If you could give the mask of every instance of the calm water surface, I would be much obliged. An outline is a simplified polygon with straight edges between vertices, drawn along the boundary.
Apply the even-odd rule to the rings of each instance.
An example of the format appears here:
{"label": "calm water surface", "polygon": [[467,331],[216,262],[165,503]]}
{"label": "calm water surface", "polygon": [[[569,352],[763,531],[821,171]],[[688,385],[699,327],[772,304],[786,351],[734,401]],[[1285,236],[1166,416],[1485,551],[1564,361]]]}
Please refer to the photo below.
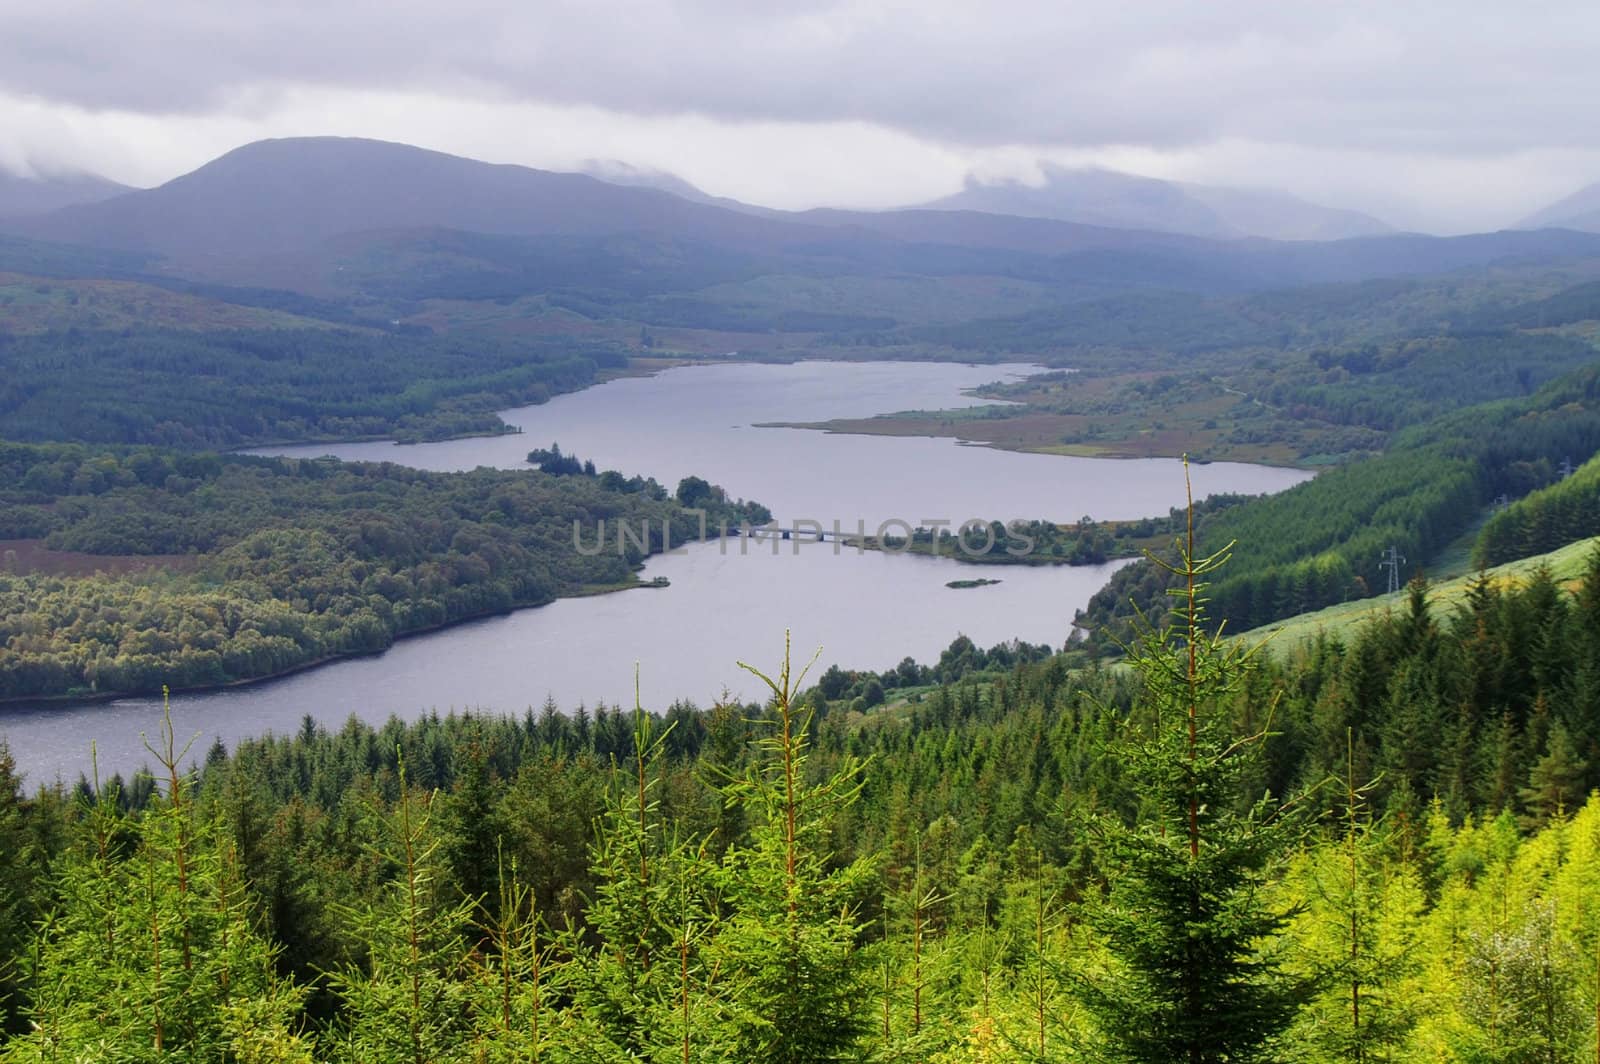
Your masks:
{"label": "calm water surface", "polygon": [[[1173,459],[1111,460],[1023,454],[961,445],[948,438],[905,438],[828,434],[809,429],[755,428],[767,422],[810,422],[910,410],[952,409],[989,403],[962,393],[996,379],[1018,379],[1042,367],[1019,365],[977,366],[918,363],[803,362],[790,365],[739,364],[683,367],[651,377],[627,378],[503,414],[522,434],[406,446],[378,443],[279,448],[259,453],[390,461],[438,471],[478,467],[525,468],[528,450],[558,442],[563,450],[607,468],[654,477],[671,490],[685,475],[696,474],[740,497],[760,500],[785,525],[800,517],[852,527],[864,521],[987,518],[1117,519],[1163,513],[1183,500],[1181,465]],[[1301,471],[1228,463],[1194,467],[1197,493],[1280,490],[1308,477]]]}
{"label": "calm water surface", "polygon": [[[707,704],[723,692],[758,699],[760,683],[737,667],[739,659],[770,669],[781,657],[785,629],[792,629],[797,657],[822,647],[818,667],[886,669],[908,655],[928,663],[960,633],[985,646],[1015,638],[1059,645],[1075,615],[1115,566],[977,569],[951,561],[784,542],[775,557],[768,545],[700,544],[648,562],[643,576],[667,576],[670,587],[564,601],[409,639],[380,656],[344,661],[270,683],[178,698],[173,709],[181,735],[199,734],[198,755],[213,740],[296,730],[306,714],[334,727],[352,714],[370,721],[461,707],[518,713],[551,697],[564,708],[632,702],[635,664],[647,707],[660,708],[679,697]],[[811,421],[914,409],[946,409],[978,403],[961,392],[987,381],[1024,375],[1026,366],[803,363],[790,366],[724,365],[676,369],[653,377],[624,379],[504,415],[523,435],[401,447],[383,443],[282,448],[273,453],[394,461],[424,468],[523,467],[527,450],[554,442],[602,467],[653,476],[670,487],[690,472],[768,505],[779,520],[863,521],[987,518],[1124,518],[1163,512],[1183,501],[1182,467],[1174,460],[1098,460],[1015,454],[938,439],[896,439],[753,427],[762,421]],[[0,711],[0,730],[32,782],[74,778],[88,767],[89,743],[97,741],[102,769],[128,771],[145,761],[139,733],[157,728],[160,700],[130,699],[111,703]],[[1279,491],[1307,477],[1299,471],[1218,462],[1193,468],[1197,493]],[[977,575],[999,578],[998,586],[956,590],[944,583]]]}

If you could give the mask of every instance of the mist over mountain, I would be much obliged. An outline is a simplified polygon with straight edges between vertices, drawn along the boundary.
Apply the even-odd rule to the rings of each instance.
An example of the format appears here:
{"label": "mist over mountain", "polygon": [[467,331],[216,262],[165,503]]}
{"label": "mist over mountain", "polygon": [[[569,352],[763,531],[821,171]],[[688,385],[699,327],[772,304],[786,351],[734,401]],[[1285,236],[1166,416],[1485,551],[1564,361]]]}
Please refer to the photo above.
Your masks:
{"label": "mist over mountain", "polygon": [[1253,236],[1282,240],[1332,240],[1391,232],[1389,225],[1360,212],[1323,207],[1283,192],[1183,184],[1095,168],[1073,169],[1042,163],[1045,182],[1038,186],[1019,181],[983,182],[970,176],[963,191],[925,205],[930,208],[968,210],[1061,220],[1103,226],[1167,231],[1214,238]]}
{"label": "mist over mountain", "polygon": [[986,183],[970,176],[962,191],[922,206],[930,209],[979,211],[986,213],[1043,218],[1117,228],[1143,228],[1210,237],[1238,236],[1215,211],[1189,196],[1172,183],[1096,169],[1074,170],[1045,166],[1046,182],[1037,186],[1018,181]]}
{"label": "mist over mountain", "polygon": [[663,170],[641,167],[617,159],[588,159],[581,163],[577,172],[593,177],[612,185],[657,189],[694,202],[713,203],[730,206],[736,205],[737,201],[712,196],[678,175]]}
{"label": "mist over mountain", "polygon": [[[358,291],[408,297],[507,298],[531,292],[578,288],[594,293],[691,291],[740,279],[899,277],[986,277],[1046,285],[1063,300],[1146,287],[1212,293],[1446,271],[1504,261],[1550,261],[1600,254],[1600,237],[1570,232],[1483,234],[1459,239],[1396,233],[1335,240],[1240,237],[1248,226],[1293,235],[1382,225],[1363,216],[1316,207],[1287,196],[1184,186],[1101,171],[1064,171],[1047,187],[977,186],[930,209],[776,211],[712,198],[672,175],[614,163],[591,164],[602,177],[489,163],[379,140],[319,137],[260,141],[238,148],[162,186],[2,223],[0,228],[33,241],[27,261],[42,262],[39,242],[144,255],[161,274],[343,298]],[[1047,216],[1075,212],[1097,223]]]}
{"label": "mist over mountain", "polygon": [[0,171],[0,217],[13,217],[44,214],[64,207],[101,201],[134,190],[130,187],[93,174],[81,173],[26,176]]}
{"label": "mist over mountain", "polygon": [[1530,215],[1519,222],[1515,228],[1532,229],[1559,227],[1600,233],[1600,182],[1596,182]]}
{"label": "mist over mountain", "polygon": [[[693,274],[691,259],[704,260],[706,248],[764,257],[770,272],[872,272],[885,269],[913,272],[984,273],[1020,269],[1013,257],[1059,255],[1095,249],[1165,248],[1176,242],[1198,253],[1204,244],[1191,237],[972,212],[932,211],[863,212],[822,210],[794,213],[730,204],[706,196],[670,175],[610,164],[599,168],[613,180],[477,161],[400,144],[353,138],[296,138],[256,142],[239,148],[161,186],[6,224],[10,231],[36,240],[159,254],[175,272],[247,277],[253,263],[294,261],[294,271],[356,254],[362,244],[380,243],[396,261],[402,246],[435,248],[443,231],[540,241],[544,276],[560,276],[551,247],[567,262],[575,249],[627,238],[624,259],[648,245],[649,270]],[[955,250],[931,256],[923,244]],[[250,281],[289,284],[276,275]],[[682,246],[661,256],[660,249],[673,241]]]}
{"label": "mist over mountain", "polygon": [[1211,209],[1227,226],[1241,233],[1276,240],[1299,241],[1330,241],[1395,233],[1394,227],[1364,212],[1318,205],[1279,190],[1181,184],[1180,188],[1191,198]]}

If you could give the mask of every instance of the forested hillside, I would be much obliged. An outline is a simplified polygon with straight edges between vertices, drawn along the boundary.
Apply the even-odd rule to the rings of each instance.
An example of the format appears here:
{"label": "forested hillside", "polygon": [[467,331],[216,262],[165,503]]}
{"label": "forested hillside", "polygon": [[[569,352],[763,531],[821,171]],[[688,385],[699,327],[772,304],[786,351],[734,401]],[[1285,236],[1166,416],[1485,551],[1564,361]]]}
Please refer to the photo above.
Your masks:
{"label": "forested hillside", "polygon": [[0,413],[7,439],[157,444],[216,449],[253,443],[389,436],[411,441],[506,430],[494,411],[543,400],[594,383],[599,368],[626,366],[626,355],[604,345],[522,342],[308,328],[195,330],[140,327],[114,331],[57,331],[9,337],[0,331],[0,358],[8,369],[0,383]]}
{"label": "forested hillside", "polygon": [[[485,469],[459,474],[426,473],[398,466],[196,455],[151,449],[112,450],[72,445],[0,445],[0,539],[12,547],[0,558],[0,699],[180,689],[262,678],[338,655],[379,651],[404,634],[586,591],[627,586],[646,555],[663,549],[668,532],[679,545],[700,534],[701,523],[654,481],[617,475],[569,477]],[[21,572],[16,547],[39,541],[49,550],[110,557],[138,556],[152,565],[134,576]],[[707,511],[708,526],[768,518],[759,506],[732,503],[710,489],[698,492],[693,504]],[[600,521],[610,528],[602,550],[592,548]],[[575,525],[580,525],[588,554],[574,548]]]}
{"label": "forested hillside", "polygon": [[[1589,369],[1552,382],[1533,397],[1469,407],[1399,433],[1385,454],[1334,469],[1285,492],[1203,516],[1197,525],[1200,542],[1212,551],[1233,543],[1241,561],[1213,588],[1213,612],[1240,630],[1383,590],[1388,574],[1381,566],[1384,551],[1394,545],[1415,570],[1425,569],[1428,559],[1468,529],[1477,515],[1502,493],[1517,499],[1555,480],[1562,457],[1600,452],[1600,370]],[[1121,570],[1095,598],[1079,622],[1103,645],[1137,608],[1160,613],[1172,577],[1158,565],[1147,560]]]}
{"label": "forested hillside", "polygon": [[1600,5],[1387,4],[845,3],[0,3],[0,1064],[1600,1064],[1600,172]]}
{"label": "forested hillside", "polygon": [[[1439,238],[1408,234],[1345,240],[1228,240],[956,210],[756,212],[573,174],[494,165],[404,145],[352,138],[288,138],[246,145],[162,186],[8,225],[18,236],[0,237],[0,269],[58,277],[114,279],[211,293],[233,303],[319,309],[313,316],[383,328],[395,321],[430,329],[476,328],[505,337],[562,336],[632,344],[643,327],[666,331],[669,347],[700,353],[786,349],[829,353],[895,347],[925,358],[971,351],[1040,354],[1130,342],[1155,352],[1306,341],[1328,310],[1321,295],[1274,300],[1279,290],[1348,283],[1404,290],[1407,278],[1453,276],[1451,320],[1483,309],[1484,288],[1494,309],[1555,293],[1562,279],[1593,280],[1600,236],[1557,230]],[[1432,296],[1397,302],[1400,315],[1413,325],[1442,302]],[[1085,315],[1072,308],[1085,299],[1105,302]],[[1206,296],[1206,306],[1174,312]]]}
{"label": "forested hillside", "polygon": [[1492,566],[1508,560],[1546,552],[1567,543],[1600,533],[1600,456],[1596,456],[1549,487],[1531,493],[1510,503],[1491,518],[1480,533],[1474,556],[1475,562],[1481,566]]}
{"label": "forested hillside", "polygon": [[319,729],[208,754],[196,780],[175,769],[183,737],[159,744],[159,775],[24,795],[8,767],[0,782],[0,836],[13,859],[0,875],[11,1011],[4,1060],[78,1059],[106,1048],[259,1060],[1176,1060],[1581,1060],[1595,1041],[1600,853],[1600,714],[1600,554],[1572,594],[1538,576],[1524,589],[1481,585],[1462,609],[1437,614],[1418,584],[1405,610],[1280,663],[1250,662],[1204,637],[1187,657],[1188,622],[1143,638],[1133,670],[1072,672],[1061,657],[986,673],[953,673],[919,702],[862,717],[781,670],[768,705],[529,714],[521,719],[454,717]]}

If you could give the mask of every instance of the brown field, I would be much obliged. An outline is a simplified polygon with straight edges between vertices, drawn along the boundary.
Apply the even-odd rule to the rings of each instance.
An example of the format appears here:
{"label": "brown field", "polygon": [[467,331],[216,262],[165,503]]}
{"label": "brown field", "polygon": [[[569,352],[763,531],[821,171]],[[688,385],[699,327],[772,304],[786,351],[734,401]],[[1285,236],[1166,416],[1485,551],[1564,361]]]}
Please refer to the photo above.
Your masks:
{"label": "brown field", "polygon": [[0,272],[0,318],[13,333],[34,333],[66,328],[111,329],[137,325],[200,330],[238,328],[333,328],[329,323],[267,309],[241,306],[199,296],[188,295],[132,281],[52,279]]}
{"label": "brown field", "polygon": [[98,573],[121,575],[156,568],[172,571],[191,571],[198,565],[200,557],[192,555],[146,555],[112,556],[48,550],[39,539],[0,540],[0,571],[22,574],[39,574],[59,576],[84,576]]}
{"label": "brown field", "polygon": [[800,427],[847,434],[946,437],[1007,450],[1089,457],[1140,458],[1190,456],[1207,461],[1233,461],[1293,466],[1303,457],[1319,453],[1318,438],[1326,426],[1290,420],[1246,397],[1208,382],[1170,383],[1170,378],[1150,373],[1074,374],[1068,381],[1036,379],[977,392],[1003,401],[988,406],[944,411],[912,411],[862,419],[842,419],[817,423],[781,423],[782,427]]}
{"label": "brown field", "polygon": [[950,437],[968,443],[1018,451],[1087,457],[1124,458],[1176,457],[1186,454],[1206,460],[1247,462],[1292,466],[1298,453],[1289,443],[1237,444],[1223,441],[1223,430],[1207,430],[1199,424],[1170,425],[1160,429],[1139,426],[1129,418],[1108,419],[1090,415],[1031,413],[1004,418],[967,418],[918,415],[837,420],[818,423],[774,423],[775,427],[813,428],[831,433],[896,436]]}

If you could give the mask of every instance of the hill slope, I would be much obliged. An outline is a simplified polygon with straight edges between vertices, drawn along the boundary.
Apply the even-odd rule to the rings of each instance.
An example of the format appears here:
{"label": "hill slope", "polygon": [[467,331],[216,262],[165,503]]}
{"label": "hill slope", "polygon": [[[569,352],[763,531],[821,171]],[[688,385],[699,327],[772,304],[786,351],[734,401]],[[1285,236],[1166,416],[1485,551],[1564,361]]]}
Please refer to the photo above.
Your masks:
{"label": "hill slope", "polygon": [[12,336],[66,330],[122,330],[166,328],[196,330],[255,328],[331,328],[331,323],[274,309],[234,303],[200,294],[170,290],[131,280],[109,279],[59,279],[0,271],[0,329]]}
{"label": "hill slope", "polygon": [[1326,208],[1278,191],[1182,184],[1095,168],[1071,169],[1047,164],[1042,167],[1046,181],[1039,187],[1015,181],[986,183],[969,178],[963,191],[926,205],[934,209],[963,210],[1059,220],[1110,227],[1152,230],[1215,238],[1251,236],[1280,240],[1333,240],[1392,232],[1388,225],[1361,212]]}
{"label": "hill slope", "polygon": [[1392,233],[1395,229],[1379,219],[1359,211],[1315,204],[1284,192],[1268,189],[1219,187],[1185,184],[1183,188],[1188,195],[1211,209],[1230,227],[1251,235],[1279,240],[1335,240]]}
{"label": "hill slope", "polygon": [[[164,185],[9,223],[5,228],[37,241],[140,253],[166,260],[146,271],[332,297],[494,299],[573,288],[610,305],[617,292],[682,292],[753,277],[988,277],[1047,285],[1066,300],[1150,287],[1215,293],[1443,272],[1510,261],[1548,263],[1600,257],[1600,235],[1562,231],[1497,233],[1445,239],[1403,233],[1326,242],[1223,239],[964,210],[753,212],[688,199],[663,189],[620,185],[585,175],[490,164],[399,144],[341,137],[257,141]],[[18,272],[56,272],[17,263]],[[1188,196],[1172,185],[1166,195]]]}
{"label": "hill slope", "polygon": [[240,259],[308,248],[339,234],[384,229],[446,228],[505,235],[606,235],[626,232],[693,233],[742,243],[770,236],[770,224],[742,214],[692,202],[656,189],[617,186],[583,174],[565,174],[481,162],[386,141],[328,137],[269,140],[248,144],[155,189],[130,193],[104,202],[65,209],[25,225],[26,234],[59,241],[156,251],[179,257],[225,255]]}
{"label": "hill slope", "polygon": [[[1341,636],[1387,610],[1402,608],[1408,592],[1401,592],[1348,602],[1288,618],[1241,633],[1236,638],[1252,644],[1265,642],[1274,655],[1286,654],[1323,634]],[[1547,566],[1558,583],[1567,584],[1580,578],[1593,552],[1600,548],[1600,537],[1580,540],[1551,552],[1510,562],[1485,570],[1490,578],[1501,585],[1523,584],[1532,572],[1542,565]],[[1478,577],[1475,573],[1430,585],[1428,600],[1437,609],[1450,606],[1463,600],[1470,585]]]}
{"label": "hill slope", "polygon": [[42,214],[73,205],[97,202],[133,191],[130,187],[93,174],[71,174],[44,176],[21,176],[0,171],[0,218]]}
{"label": "hill slope", "polygon": [[1596,182],[1528,216],[1516,225],[1521,229],[1534,229],[1559,227],[1600,233],[1600,182]]}

